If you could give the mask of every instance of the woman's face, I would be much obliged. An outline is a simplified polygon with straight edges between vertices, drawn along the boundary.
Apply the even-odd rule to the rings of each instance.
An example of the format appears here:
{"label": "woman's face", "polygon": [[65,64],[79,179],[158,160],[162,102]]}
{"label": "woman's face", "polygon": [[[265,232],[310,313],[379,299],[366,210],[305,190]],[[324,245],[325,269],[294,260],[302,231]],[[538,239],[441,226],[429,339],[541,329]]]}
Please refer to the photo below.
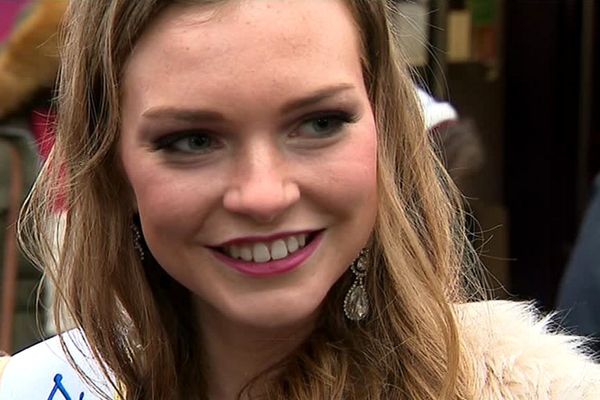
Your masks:
{"label": "woman's face", "polygon": [[235,1],[216,6],[171,6],[156,19],[143,35],[129,59],[124,72],[122,119],[121,159],[136,201],[146,242],[156,260],[174,278],[196,295],[201,318],[215,317],[263,328],[289,327],[314,317],[331,286],[344,274],[371,234],[376,216],[376,128],[361,69],[359,40],[352,16],[342,1],[304,0]]}

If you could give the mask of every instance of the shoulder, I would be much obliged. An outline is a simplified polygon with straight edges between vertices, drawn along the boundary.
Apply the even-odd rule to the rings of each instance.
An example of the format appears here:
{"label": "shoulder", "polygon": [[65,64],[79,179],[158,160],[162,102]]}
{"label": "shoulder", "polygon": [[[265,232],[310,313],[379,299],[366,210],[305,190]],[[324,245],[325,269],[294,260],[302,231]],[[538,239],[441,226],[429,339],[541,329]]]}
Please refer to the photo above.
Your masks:
{"label": "shoulder", "polygon": [[465,357],[472,367],[475,378],[474,386],[478,392],[481,399],[600,399],[600,367],[583,348],[584,339],[552,331],[551,326],[551,316],[541,317],[531,304],[506,301],[487,301],[485,302],[469,303],[456,306],[456,314]]}
{"label": "shoulder", "polygon": [[107,379],[103,377],[100,366],[93,358],[82,335],[77,331],[71,331],[63,334],[63,338],[75,362],[92,381],[92,385],[80,377],[78,373],[70,364],[58,337],[51,338],[17,354],[9,358],[2,358],[5,362],[4,370],[0,378],[0,399],[4,400],[33,399],[60,399],[64,398],[94,400],[103,398],[93,386],[97,386],[99,390],[110,398],[114,397],[110,384]]}

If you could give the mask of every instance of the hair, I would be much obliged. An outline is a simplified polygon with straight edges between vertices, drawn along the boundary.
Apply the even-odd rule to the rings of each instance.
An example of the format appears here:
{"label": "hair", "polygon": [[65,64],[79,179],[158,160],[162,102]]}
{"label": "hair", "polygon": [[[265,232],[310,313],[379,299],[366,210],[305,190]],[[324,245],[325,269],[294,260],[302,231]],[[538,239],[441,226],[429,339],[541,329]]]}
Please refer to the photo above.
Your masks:
{"label": "hair", "polygon": [[[198,329],[191,310],[192,294],[164,272],[151,256],[142,262],[135,251],[130,227],[134,218],[130,189],[119,162],[117,148],[120,130],[120,91],[123,68],[137,40],[156,15],[175,1],[157,0],[98,0],[70,2],[59,86],[56,143],[28,199],[20,226],[21,245],[36,264],[43,267],[58,289],[54,315],[58,328],[67,316],[81,329],[107,376],[132,399],[206,399],[202,347],[194,341]],[[363,73],[378,127],[378,214],[370,246],[370,265],[366,282],[372,310],[367,318],[358,323],[345,320],[341,305],[352,279],[348,273],[335,284],[326,298],[322,315],[313,334],[286,359],[248,384],[241,394],[251,394],[257,386],[267,399],[468,399],[471,372],[463,354],[453,305],[467,301],[462,268],[474,260],[466,235],[460,197],[431,147],[409,72],[398,52],[391,26],[393,9],[385,0],[345,0],[354,18],[362,44]],[[60,253],[54,255],[51,244],[57,231],[54,206],[61,194],[66,194],[67,213]],[[215,0],[189,1],[185,3],[221,3]]]}

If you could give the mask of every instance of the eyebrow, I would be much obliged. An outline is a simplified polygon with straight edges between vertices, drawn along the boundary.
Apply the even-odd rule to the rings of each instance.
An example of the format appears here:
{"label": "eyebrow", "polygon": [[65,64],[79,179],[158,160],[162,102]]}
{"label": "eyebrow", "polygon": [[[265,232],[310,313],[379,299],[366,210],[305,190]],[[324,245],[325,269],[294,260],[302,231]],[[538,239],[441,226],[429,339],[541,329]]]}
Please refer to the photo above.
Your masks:
{"label": "eyebrow", "polygon": [[167,106],[160,106],[156,107],[153,107],[143,112],[142,116],[149,119],[165,119],[178,120],[186,122],[213,121],[221,121],[225,119],[224,115],[215,111],[199,109],[192,109]]}
{"label": "eyebrow", "polygon": [[[218,122],[226,119],[222,113],[216,111],[204,109],[183,108],[170,106],[156,106],[148,109],[142,113],[142,116],[149,119],[166,119],[179,120],[185,122],[205,122],[209,121]],[[281,108],[282,113],[287,113],[316,104],[331,98],[343,92],[354,89],[354,85],[347,83],[343,83],[330,86],[320,89],[309,95],[288,101]]]}
{"label": "eyebrow", "polygon": [[318,90],[310,95],[296,99],[291,100],[287,102],[282,106],[281,111],[284,113],[288,113],[294,110],[304,108],[319,103],[335,96],[343,92],[353,90],[355,86],[347,82],[326,87]]}

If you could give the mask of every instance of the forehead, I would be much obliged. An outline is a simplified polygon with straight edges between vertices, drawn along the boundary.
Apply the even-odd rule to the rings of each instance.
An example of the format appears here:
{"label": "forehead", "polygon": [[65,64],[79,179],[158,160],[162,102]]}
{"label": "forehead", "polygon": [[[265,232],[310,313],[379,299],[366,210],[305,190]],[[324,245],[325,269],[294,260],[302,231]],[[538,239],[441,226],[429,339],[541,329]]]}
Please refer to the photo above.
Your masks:
{"label": "forehead", "polygon": [[238,91],[241,97],[246,86],[267,86],[273,90],[289,90],[291,86],[317,86],[351,80],[362,80],[359,37],[350,11],[343,0],[243,0],[223,2],[217,5],[179,5],[169,7],[154,20],[140,39],[126,65],[125,72],[125,92],[141,92],[141,96],[166,95],[173,89],[182,101],[201,92],[215,94],[229,89]]}

